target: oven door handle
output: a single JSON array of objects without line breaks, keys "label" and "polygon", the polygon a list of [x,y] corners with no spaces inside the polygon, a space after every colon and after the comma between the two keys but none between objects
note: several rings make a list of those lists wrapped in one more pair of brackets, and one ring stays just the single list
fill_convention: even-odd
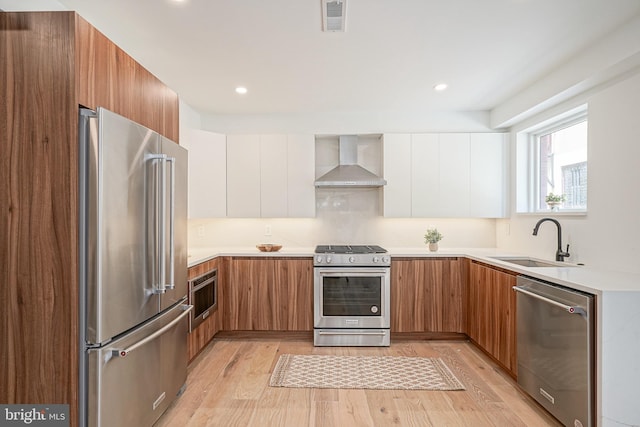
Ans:
[{"label": "oven door handle", "polygon": [[343,332],[339,332],[331,331],[333,332],[323,331],[319,331],[318,334],[321,335],[345,335],[349,336],[356,335],[360,336],[364,335],[373,336],[385,336],[387,333],[384,331],[376,331],[366,332],[360,331],[346,332],[348,331]]},{"label": "oven door handle", "polygon": [[317,273],[323,276],[326,275],[345,275],[347,274],[357,276],[368,276],[384,274],[389,274],[389,268],[376,268],[366,267],[356,268],[343,268],[339,267],[325,268],[320,268],[316,267]]}]

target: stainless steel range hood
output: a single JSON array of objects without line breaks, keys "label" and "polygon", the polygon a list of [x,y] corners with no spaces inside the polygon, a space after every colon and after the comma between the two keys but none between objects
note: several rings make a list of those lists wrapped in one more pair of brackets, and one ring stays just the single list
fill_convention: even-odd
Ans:
[{"label": "stainless steel range hood", "polygon": [[378,187],[386,185],[387,181],[361,166],[357,162],[357,135],[347,135],[339,137],[339,165],[322,176],[315,181],[315,186],[320,188],[327,187]]}]

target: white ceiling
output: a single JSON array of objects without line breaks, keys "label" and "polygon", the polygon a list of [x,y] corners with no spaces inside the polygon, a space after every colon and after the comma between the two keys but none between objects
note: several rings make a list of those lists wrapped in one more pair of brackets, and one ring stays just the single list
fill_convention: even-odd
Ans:
[{"label": "white ceiling", "polygon": [[[322,33],[321,0],[188,0],[180,4],[172,0],[37,0],[32,8],[48,9],[63,8],[75,10],[176,91],[187,104],[204,114],[244,114],[374,112],[399,114],[406,112],[489,111],[529,86],[640,13],[640,0],[348,0],[345,33]],[[29,1],[0,0],[0,8],[6,10],[28,9]],[[431,87],[440,82],[449,83],[449,89],[441,93],[434,92]],[[242,97],[233,90],[239,85],[247,86],[249,92]]]}]

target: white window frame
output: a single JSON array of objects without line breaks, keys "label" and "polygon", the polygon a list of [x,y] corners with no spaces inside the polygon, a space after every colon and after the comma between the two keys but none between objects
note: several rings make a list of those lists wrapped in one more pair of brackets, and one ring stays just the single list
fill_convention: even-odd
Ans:
[{"label": "white window frame", "polygon": [[527,159],[521,159],[517,163],[522,166],[526,165],[526,170],[517,171],[518,180],[526,180],[526,185],[516,185],[517,191],[526,191],[526,197],[520,193],[515,196],[519,200],[526,200],[524,210],[521,202],[516,209],[518,214],[540,214],[547,215],[586,214],[588,205],[583,209],[572,209],[560,208],[557,212],[538,207],[540,180],[539,138],[544,135],[558,131],[588,120],[587,106],[585,105],[554,117],[518,133],[518,140],[526,142],[523,147],[522,143],[518,148],[523,149],[516,156],[525,156]]}]

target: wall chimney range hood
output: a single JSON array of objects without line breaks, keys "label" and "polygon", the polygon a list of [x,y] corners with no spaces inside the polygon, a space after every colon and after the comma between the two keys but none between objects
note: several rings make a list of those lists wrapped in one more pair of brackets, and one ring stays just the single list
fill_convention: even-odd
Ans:
[{"label": "wall chimney range hood", "polygon": [[386,180],[373,173],[361,166],[357,162],[357,141],[358,137],[354,135],[339,136],[339,165],[322,176],[315,181],[315,186],[319,188],[336,187],[359,187],[363,188],[370,187],[380,187],[386,185]]}]

